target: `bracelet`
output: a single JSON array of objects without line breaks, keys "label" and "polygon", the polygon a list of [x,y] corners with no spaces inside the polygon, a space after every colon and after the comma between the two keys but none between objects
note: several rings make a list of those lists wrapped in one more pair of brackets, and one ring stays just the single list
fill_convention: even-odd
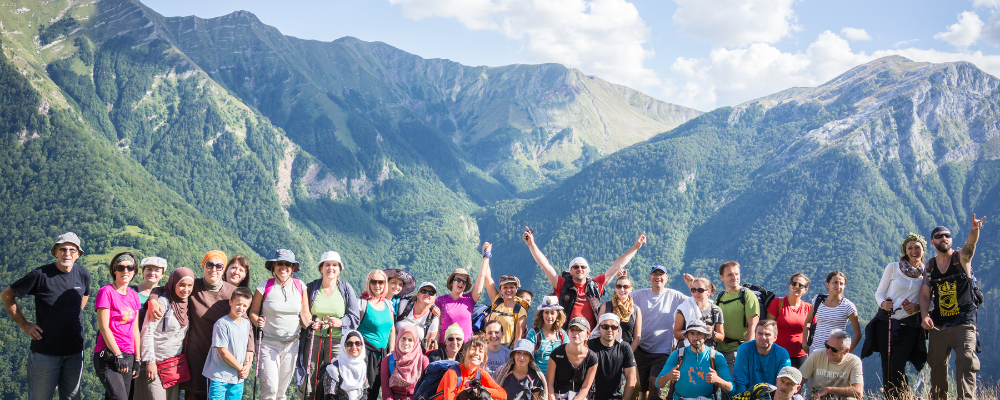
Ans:
[{"label": "bracelet", "polygon": [[492,255],[490,250],[487,250],[483,252],[483,257],[486,258],[491,258]]}]

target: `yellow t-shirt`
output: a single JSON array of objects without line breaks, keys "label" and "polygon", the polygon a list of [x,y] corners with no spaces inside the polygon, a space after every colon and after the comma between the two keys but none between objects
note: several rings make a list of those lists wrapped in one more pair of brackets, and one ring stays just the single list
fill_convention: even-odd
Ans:
[{"label": "yellow t-shirt", "polygon": [[[513,336],[515,327],[515,322],[519,319],[527,316],[527,308],[521,299],[515,296],[515,301],[521,304],[520,310],[514,316],[513,308],[509,308],[504,305],[502,301],[495,307],[488,320],[498,320],[503,327],[503,337],[501,343],[509,344],[514,340]],[[494,304],[503,296],[499,293],[493,300]]]}]

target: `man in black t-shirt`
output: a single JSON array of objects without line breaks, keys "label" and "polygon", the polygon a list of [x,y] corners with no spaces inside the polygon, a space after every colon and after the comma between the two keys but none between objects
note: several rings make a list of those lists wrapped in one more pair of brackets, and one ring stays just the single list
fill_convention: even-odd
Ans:
[{"label": "man in black t-shirt", "polygon": [[[57,262],[36,268],[3,290],[0,296],[8,313],[23,332],[31,338],[30,350],[26,368],[29,398],[51,400],[58,385],[60,400],[79,398],[79,388],[83,365],[83,352],[84,342],[81,318],[81,311],[88,301],[90,293],[90,276],[88,271],[74,262],[83,254],[77,234],[69,232],[58,237],[50,251]],[[36,323],[29,322],[24,316],[16,300],[27,295],[34,295]]]},{"label": "man in black t-shirt", "polygon": [[[616,314],[607,313],[600,316],[597,328],[600,336],[589,340],[587,344],[590,350],[596,354],[598,359],[597,370],[595,381],[594,399],[630,399],[636,384],[636,366],[633,353],[630,346],[621,340],[620,319]],[[623,374],[625,378],[625,384],[620,392],[619,389]]]},{"label": "man in black t-shirt", "polygon": [[[931,369],[931,399],[948,399],[948,365],[951,351],[955,350],[955,379],[958,399],[976,399],[976,374],[980,365],[978,357],[977,303],[971,263],[985,216],[977,220],[973,213],[970,230],[965,244],[959,252],[952,249],[952,234],[948,228],[941,226],[934,228],[931,234],[931,244],[937,251],[937,255],[928,261],[920,294],[920,299],[923,328],[929,330],[929,340],[927,361]],[[932,311],[930,306],[932,295],[935,299]]]}]

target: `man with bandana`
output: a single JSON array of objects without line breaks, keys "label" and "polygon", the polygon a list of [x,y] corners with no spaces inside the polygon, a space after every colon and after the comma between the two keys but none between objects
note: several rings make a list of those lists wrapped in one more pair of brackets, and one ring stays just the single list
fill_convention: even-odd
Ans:
[{"label": "man with bandana", "polygon": [[[931,369],[931,398],[935,400],[948,398],[948,376],[947,371],[950,354],[954,349],[956,356],[955,380],[958,399],[976,399],[976,373],[980,368],[980,362],[977,355],[978,345],[977,314],[979,295],[970,265],[985,217],[979,219],[973,214],[969,234],[963,247],[957,251],[952,248],[952,232],[947,228],[939,225],[931,232],[931,244],[937,251],[937,255],[928,261],[920,296],[922,327],[929,331],[928,363]],[[931,311],[931,297],[935,300]]]},{"label": "man with bandana", "polygon": [[[51,400],[58,386],[58,398],[62,400],[80,398],[79,388],[82,373],[84,340],[81,319],[81,311],[88,301],[90,294],[90,276],[88,270],[74,263],[83,253],[78,236],[72,232],[67,232],[57,238],[49,252],[56,258],[55,262],[36,268],[6,288],[0,295],[8,314],[23,332],[31,338],[31,344],[26,362],[28,398],[33,400],[42,399]],[[28,322],[16,300],[27,295],[34,295],[36,323]]]}]

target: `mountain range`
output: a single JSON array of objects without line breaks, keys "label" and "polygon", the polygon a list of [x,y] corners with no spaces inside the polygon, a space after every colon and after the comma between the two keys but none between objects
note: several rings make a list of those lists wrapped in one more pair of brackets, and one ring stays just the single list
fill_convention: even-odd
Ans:
[{"label": "mountain range", "polygon": [[[875,308],[873,293],[885,265],[898,257],[898,245],[908,232],[927,234],[934,225],[949,225],[962,243],[972,214],[997,216],[1000,149],[1000,80],[967,63],[922,63],[895,56],[861,65],[816,88],[794,88],[739,105],[703,112],[657,100],[642,93],[557,64],[472,67],[441,59],[424,59],[386,44],[346,37],[329,43],[290,37],[243,11],[212,19],[163,16],[134,0],[100,0],[95,2],[26,0],[0,6],[0,207],[3,278],[8,283],[45,261],[50,240],[65,230],[80,232],[87,254],[80,260],[102,286],[110,280],[102,267],[119,250],[166,257],[173,266],[196,266],[203,253],[214,248],[248,255],[255,267],[276,248],[289,248],[308,266],[325,250],[339,250],[345,257],[344,278],[357,285],[370,269],[401,267],[440,284],[454,267],[476,267],[481,241],[494,242],[494,267],[520,277],[537,295],[550,290],[519,237],[526,225],[534,229],[538,243],[558,268],[577,255],[587,257],[599,273],[646,231],[650,240],[629,267],[640,287],[651,265],[715,277],[715,268],[727,258],[741,261],[745,282],[765,284],[781,294],[788,275],[803,270],[813,279],[812,293],[822,293],[825,273],[837,269],[848,273],[848,295],[869,319]],[[985,290],[993,286],[1000,231],[991,228],[988,216],[974,265]],[[24,365],[0,363],[0,397],[23,397]],[[0,342],[27,343],[10,319],[0,319]],[[1000,334],[996,306],[980,310],[982,332]],[[8,359],[24,359],[25,346],[3,346]],[[101,385],[88,373],[84,395],[99,395]],[[90,341],[96,336],[93,313],[84,313]],[[316,278],[315,269],[303,268],[302,279]],[[1000,362],[984,356],[984,371]],[[264,278],[262,268],[254,268],[255,281]]]}]

